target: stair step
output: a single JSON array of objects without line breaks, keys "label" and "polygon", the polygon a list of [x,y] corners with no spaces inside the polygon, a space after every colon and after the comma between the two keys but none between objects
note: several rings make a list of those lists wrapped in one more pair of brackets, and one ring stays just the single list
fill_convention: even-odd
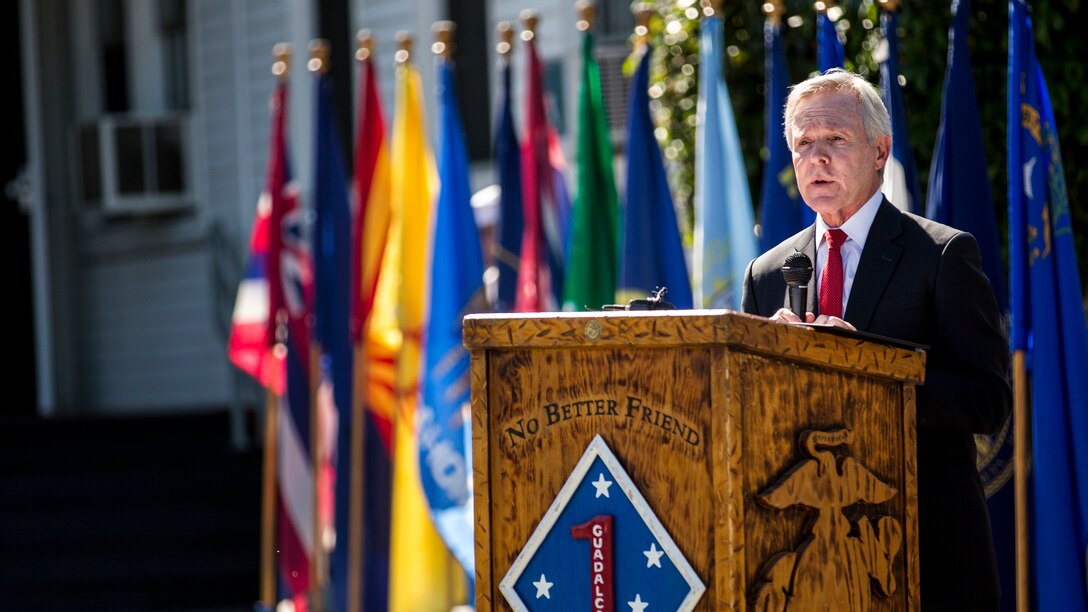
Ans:
[{"label": "stair step", "polygon": [[225,412],[212,414],[135,418],[60,420],[25,419],[0,422],[0,591],[0,608],[26,610],[250,610],[258,588],[261,451],[236,452],[229,447],[229,421]]}]

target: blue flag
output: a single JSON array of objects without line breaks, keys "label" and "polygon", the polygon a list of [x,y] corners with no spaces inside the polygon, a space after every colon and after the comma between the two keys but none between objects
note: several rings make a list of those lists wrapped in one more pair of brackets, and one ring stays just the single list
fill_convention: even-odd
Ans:
[{"label": "blue flag", "polygon": [[321,385],[332,385],[332,397],[338,416],[338,426],[334,457],[336,469],[334,523],[336,532],[342,535],[341,543],[331,554],[330,582],[339,609],[346,609],[347,585],[350,483],[350,455],[353,358],[350,329],[351,212],[347,189],[348,181],[341,156],[341,146],[335,117],[330,84],[326,76],[318,72],[315,81],[315,133],[314,198],[315,226],[313,238],[313,251],[315,279],[314,338],[321,351]]},{"label": "blue flag", "polygon": [[628,118],[626,202],[618,295],[621,301],[644,297],[658,287],[668,287],[666,298],[678,308],[689,309],[693,306],[691,283],[679,231],[674,205],[649,109],[648,89],[650,49],[646,46],[632,79]]},{"label": "blue flag", "polygon": [[515,130],[511,102],[512,93],[511,78],[512,66],[507,54],[502,71],[503,90],[494,147],[498,165],[499,184],[501,192],[498,238],[495,254],[495,264],[498,270],[498,299],[496,310],[501,312],[513,310],[516,297],[518,268],[523,228],[523,208],[520,146]]},{"label": "blue flag", "polygon": [[845,53],[842,42],[835,27],[834,23],[828,16],[826,10],[817,10],[817,36],[818,58],[818,68],[821,73],[833,68],[845,68]]},{"label": "blue flag", "polygon": [[694,302],[697,308],[739,308],[744,272],[747,265],[758,253],[750,193],[728,89],[722,74],[722,45],[725,39],[721,17],[711,16],[703,19],[700,36],[699,84],[696,133],[695,196]]},{"label": "blue flag", "polygon": [[942,104],[942,114],[933,156],[928,187],[926,217],[970,233],[975,237],[981,253],[983,269],[995,294],[1000,311],[1007,312],[1008,295],[1006,290],[995,215],[986,163],[974,81],[968,50],[968,32],[970,13],[970,0],[959,0],[952,3],[953,23],[949,33],[949,46]]},{"label": "blue flag", "polygon": [[1023,0],[1010,1],[1008,117],[1008,155],[1013,350],[1027,351],[1030,366],[1033,440],[1030,530],[1032,576],[1035,589],[1035,610],[1088,610],[1085,580],[1088,549],[1088,387],[1084,375],[1088,366],[1088,343],[1069,207],[1055,121],[1043,75],[1035,56],[1031,22]]},{"label": "blue flag", "polygon": [[478,233],[470,203],[471,193],[466,149],[457,101],[452,64],[441,60],[438,69],[441,120],[440,187],[435,215],[432,249],[429,320],[425,338],[422,401],[418,415],[419,470],[423,488],[436,528],[471,580],[474,576],[473,501],[471,486],[471,436],[469,368],[469,355],[462,345],[462,318],[467,314],[484,310],[483,266]]},{"label": "blue flag", "polygon": [[887,58],[881,65],[881,79],[882,97],[890,115],[892,126],[892,147],[891,156],[884,170],[883,192],[893,204],[902,210],[917,214],[921,212],[921,201],[916,169],[910,143],[909,134],[899,77],[898,58],[898,14],[893,11],[884,11],[881,17],[883,35],[887,45]]},{"label": "blue flag", "polygon": [[815,222],[815,214],[804,202],[797,187],[792,162],[792,156],[783,133],[785,103],[788,95],[789,77],[781,37],[781,25],[768,18],[764,28],[766,82],[766,128],[765,141],[769,156],[764,166],[760,204],[761,250],[766,251]]}]

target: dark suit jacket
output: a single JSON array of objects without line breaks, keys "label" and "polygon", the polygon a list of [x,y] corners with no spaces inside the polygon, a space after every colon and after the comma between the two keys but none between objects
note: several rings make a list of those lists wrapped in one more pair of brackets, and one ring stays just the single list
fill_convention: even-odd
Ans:
[{"label": "dark suit jacket", "polygon": [[[922,608],[959,607],[971,602],[997,598],[1000,592],[984,492],[977,471],[973,433],[993,433],[1001,427],[1011,410],[1011,391],[1007,380],[1008,346],[992,289],[983,273],[978,246],[971,235],[897,209],[884,198],[871,227],[855,275],[844,319],[863,331],[928,345],[925,379],[917,394],[918,422],[919,519]],[[803,251],[815,262],[816,241],[814,225],[787,240],[751,262],[745,274],[743,311],[768,317],[789,303],[781,268],[786,256]],[[808,311],[818,312],[814,280],[810,284]]]}]

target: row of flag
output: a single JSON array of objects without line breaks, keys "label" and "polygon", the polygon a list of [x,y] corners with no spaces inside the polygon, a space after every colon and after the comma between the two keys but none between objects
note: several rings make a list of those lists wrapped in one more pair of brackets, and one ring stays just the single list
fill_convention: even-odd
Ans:
[{"label": "row of flag", "polygon": [[[398,55],[393,131],[388,141],[374,62],[366,46],[361,52],[355,155],[350,191],[326,76],[315,72],[315,156],[310,220],[291,181],[284,122],[286,78],[274,90],[268,172],[253,231],[250,262],[239,293],[229,347],[230,359],[268,388],[277,409],[277,599],[292,599],[299,611],[328,595],[331,609],[435,610],[471,601],[473,569],[472,493],[467,354],[461,345],[461,318],[470,312],[597,309],[666,286],[676,307],[738,307],[743,270],[752,257],[811,224],[814,218],[798,194],[781,125],[788,83],[778,14],[770,13],[765,29],[767,85],[767,157],[761,194],[759,239],[729,94],[722,72],[724,29],[719,15],[707,14],[702,21],[696,143],[695,242],[689,269],[650,112],[648,36],[638,39],[629,100],[624,191],[617,189],[592,30],[584,27],[574,195],[571,199],[560,140],[545,111],[543,71],[531,22],[523,35],[526,79],[522,136],[514,124],[510,35],[502,59],[494,153],[501,198],[493,256],[498,275],[494,304],[484,300],[483,259],[471,208],[468,164],[449,54],[437,59],[440,145],[437,169],[428,142],[419,73],[409,58]],[[1009,170],[1012,348],[1028,351],[1034,379],[1035,571],[1041,608],[1076,606],[1076,589],[1042,588],[1042,581],[1063,575],[1053,567],[1084,568],[1088,542],[1088,445],[1088,392],[1073,374],[1088,361],[1088,345],[1056,133],[1022,0],[1010,3]],[[983,252],[984,268],[1004,309],[1007,300],[968,51],[969,0],[954,2],[941,121],[929,184],[927,216],[974,233]],[[894,150],[885,175],[884,193],[905,211],[922,212],[899,84],[895,11],[885,11],[881,23],[889,51],[881,69],[882,92],[892,117]],[[817,30],[820,70],[843,66],[842,41],[831,20],[821,11]]]}]

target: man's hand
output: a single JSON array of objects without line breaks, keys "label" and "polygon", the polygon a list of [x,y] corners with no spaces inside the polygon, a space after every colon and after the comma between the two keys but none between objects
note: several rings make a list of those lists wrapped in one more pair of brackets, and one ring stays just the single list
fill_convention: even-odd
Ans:
[{"label": "man's hand", "polygon": [[775,314],[770,317],[770,320],[779,323],[795,324],[804,323],[810,323],[820,325],[828,325],[845,329],[856,331],[856,327],[844,320],[838,317],[825,315],[816,316],[810,312],[806,313],[805,321],[802,321],[797,315],[787,308],[780,308]]},{"label": "man's hand", "polygon": [[780,308],[775,314],[770,317],[770,320],[779,323],[789,323],[793,324],[798,323],[812,323],[815,319],[815,315],[810,312],[806,313],[806,320],[802,321],[793,311],[787,308]]}]

